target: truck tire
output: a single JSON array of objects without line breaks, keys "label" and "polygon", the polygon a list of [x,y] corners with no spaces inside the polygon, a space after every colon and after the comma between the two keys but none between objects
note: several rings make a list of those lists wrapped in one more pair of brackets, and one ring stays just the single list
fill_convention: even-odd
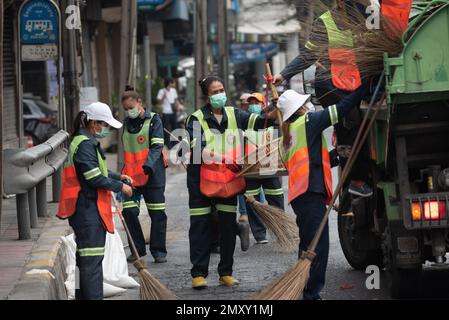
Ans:
[{"label": "truck tire", "polygon": [[392,299],[409,299],[418,297],[421,290],[422,265],[418,265],[407,269],[397,267],[393,258],[394,254],[392,247],[393,239],[389,226],[384,231],[383,241],[384,261],[386,267],[388,286]]},{"label": "truck tire", "polygon": [[[369,244],[364,245],[356,242],[355,233],[357,232],[370,233],[369,228],[356,230],[355,227],[354,218],[350,216],[343,216],[339,213],[338,220],[338,230],[341,247],[345,257],[349,264],[355,269],[365,271],[368,265],[376,265],[383,269],[383,257],[381,248],[377,249],[365,250],[359,248],[368,248]],[[367,236],[371,236],[368,233]]]}]

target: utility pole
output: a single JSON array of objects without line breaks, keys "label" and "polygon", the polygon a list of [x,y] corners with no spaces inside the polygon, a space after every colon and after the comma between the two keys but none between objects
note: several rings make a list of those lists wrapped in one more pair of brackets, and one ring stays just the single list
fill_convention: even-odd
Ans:
[{"label": "utility pole", "polygon": [[3,174],[2,170],[3,164],[3,24],[4,6],[3,1],[0,1],[0,226],[1,224],[2,205],[3,195]]},{"label": "utility pole", "polygon": [[146,30],[147,34],[144,37],[144,42],[143,40],[144,48],[144,66],[145,72],[144,76],[145,80],[146,96],[145,98],[146,102],[146,106],[147,110],[151,112],[152,110],[152,89],[151,64],[151,60],[150,45],[151,47],[149,32],[149,25],[147,22],[146,26]]},{"label": "utility pole", "polygon": [[228,36],[227,0],[217,0],[217,22],[218,54],[218,60],[219,74],[224,81],[224,85],[227,90],[229,90],[229,59]]},{"label": "utility pole", "polygon": [[[66,28],[63,23],[63,50],[64,72],[63,71],[64,79],[64,89],[65,103],[66,107],[59,106],[59,112],[61,113],[59,126],[64,129],[71,131],[74,120],[79,111],[80,105],[79,93],[80,91],[78,80],[77,61],[77,47],[76,43],[78,30],[75,28]],[[63,8],[62,12],[64,12],[67,7],[76,5],[75,0],[63,0]],[[67,127],[63,124],[66,123]],[[65,115],[63,111],[63,110],[65,110]]]},{"label": "utility pole", "polygon": [[196,108],[200,108],[203,102],[202,99],[202,93],[200,88],[198,82],[205,77],[208,73],[208,65],[207,61],[208,53],[208,47],[207,28],[208,24],[207,17],[207,0],[194,0],[194,28],[195,50],[195,98]]},{"label": "utility pole", "polygon": [[[137,43],[137,4],[136,0],[122,0],[121,21],[120,62],[120,69],[119,92],[120,94],[125,89],[126,85],[130,85],[135,86],[135,77],[134,62]],[[121,138],[123,130],[122,128],[119,132],[118,147],[117,170],[120,171],[124,164],[123,153],[124,148]],[[124,110],[119,105],[119,118],[124,120]]]}]

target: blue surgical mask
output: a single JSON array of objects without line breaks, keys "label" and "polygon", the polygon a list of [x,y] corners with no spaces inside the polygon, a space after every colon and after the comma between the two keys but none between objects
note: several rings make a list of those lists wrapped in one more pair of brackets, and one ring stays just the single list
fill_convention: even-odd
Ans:
[{"label": "blue surgical mask", "polygon": [[136,107],[127,111],[128,117],[131,119],[137,119],[140,115],[140,111],[138,106],[136,106]]},{"label": "blue surgical mask", "polygon": [[256,104],[254,105],[249,105],[248,110],[248,112],[256,114],[261,114],[262,112],[262,107],[260,105]]},{"label": "blue surgical mask", "polygon": [[108,135],[109,137],[110,131],[109,127],[102,127],[102,131],[101,129],[100,133],[96,133],[95,137],[98,139],[103,139],[107,137]]},{"label": "blue surgical mask", "polygon": [[213,108],[218,109],[223,109],[226,104],[227,100],[227,98],[226,93],[220,93],[210,97],[210,103]]}]

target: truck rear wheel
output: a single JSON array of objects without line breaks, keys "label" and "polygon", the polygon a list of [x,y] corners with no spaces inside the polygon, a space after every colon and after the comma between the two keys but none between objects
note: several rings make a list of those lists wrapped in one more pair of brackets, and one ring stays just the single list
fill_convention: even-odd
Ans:
[{"label": "truck rear wheel", "polygon": [[393,299],[403,299],[416,298],[419,294],[421,287],[422,266],[418,265],[413,268],[398,268],[395,263],[394,255],[395,255],[392,245],[394,237],[391,233],[390,228],[387,227],[384,233],[383,242],[384,260],[386,267],[389,291]]},{"label": "truck rear wheel", "polygon": [[[344,216],[339,213],[338,220],[338,230],[341,247],[348,262],[354,269],[365,271],[367,266],[372,265],[376,265],[383,269],[383,257],[381,248],[377,249],[367,249],[371,245],[368,243],[360,243],[359,239],[367,239],[368,237],[372,237],[368,228],[356,229],[354,219],[352,216]],[[360,233],[363,233],[362,237]]]}]

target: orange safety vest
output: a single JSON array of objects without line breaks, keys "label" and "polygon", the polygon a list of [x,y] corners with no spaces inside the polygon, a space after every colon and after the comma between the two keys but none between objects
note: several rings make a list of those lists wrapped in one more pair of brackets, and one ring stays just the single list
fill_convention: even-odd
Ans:
[{"label": "orange safety vest", "polygon": [[396,37],[401,36],[408,26],[412,3],[412,0],[383,0],[381,8],[384,21],[384,26],[387,31],[389,31],[389,35]]},{"label": "orange safety vest", "polygon": [[360,72],[357,63],[356,55],[353,49],[354,49],[353,33],[349,30],[343,31],[339,30],[330,11],[325,12],[320,18],[323,22],[327,30],[329,45],[329,57],[331,64],[331,73],[332,83],[339,89],[346,91],[352,92],[362,85]]},{"label": "orange safety vest", "polygon": [[[241,147],[241,141],[234,109],[233,107],[225,107],[224,110],[228,119],[228,127],[224,134],[213,133],[210,129],[204,118],[203,112],[199,110],[192,114],[200,123],[203,130],[206,141],[206,148],[212,151],[216,154],[220,154],[225,159],[223,163],[202,163],[200,173],[200,189],[203,195],[209,197],[224,198],[228,198],[243,192],[246,188],[246,183],[244,178],[237,178],[238,172],[234,172],[225,166],[229,162],[237,163],[237,160],[241,158],[242,152]],[[249,126],[254,125],[257,115],[251,115]]]},{"label": "orange safety vest", "polygon": [[[306,115],[299,117],[294,123],[290,124],[289,129],[292,139],[293,144],[287,151],[281,146],[283,160],[289,173],[289,188],[288,201],[290,203],[298,197],[308,191],[309,185],[310,164],[308,147],[307,142],[306,130],[307,114]],[[332,177],[329,154],[326,141],[322,134],[322,165],[324,176],[324,181],[327,198],[325,203],[329,204],[333,194],[332,187]]]},{"label": "orange safety vest", "polygon": [[[90,139],[84,135],[77,135],[71,143],[67,162],[66,162],[63,173],[62,184],[61,198],[58,209],[57,217],[61,219],[67,219],[76,214],[76,205],[81,187],[78,180],[73,158],[82,142]],[[102,189],[97,189],[97,207],[104,227],[106,231],[113,234],[114,232],[114,225],[111,205],[111,191]],[[107,177],[108,173],[107,164],[100,154],[97,149],[97,155],[101,174]]]},{"label": "orange safety vest", "polygon": [[[151,119],[146,119],[142,128],[139,133],[133,134],[129,133],[125,127],[122,138],[124,149],[124,160],[125,164],[121,174],[130,176],[133,180],[133,185],[137,187],[146,185],[150,176],[145,174],[143,167],[147,159],[150,152],[150,144],[164,144],[164,138],[153,138],[149,142],[150,125],[155,114],[151,113]],[[168,167],[168,165],[165,154],[164,148],[162,151],[162,155],[165,167]]]}]

